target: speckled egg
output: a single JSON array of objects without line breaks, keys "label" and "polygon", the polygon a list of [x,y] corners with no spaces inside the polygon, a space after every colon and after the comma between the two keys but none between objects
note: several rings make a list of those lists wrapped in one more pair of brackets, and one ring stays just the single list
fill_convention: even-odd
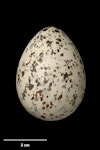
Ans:
[{"label": "speckled egg", "polygon": [[78,107],[82,100],[84,96],[86,84],[86,79],[84,67],[82,60],[78,51],[74,44],[68,36],[60,29],[50,26],[52,27],[46,27],[39,31],[32,39],[28,44],[23,52],[23,53],[19,62],[16,77],[16,86],[19,99],[24,108],[32,115],[37,118],[47,121],[54,121],[63,119],[67,117],[73,113]]}]

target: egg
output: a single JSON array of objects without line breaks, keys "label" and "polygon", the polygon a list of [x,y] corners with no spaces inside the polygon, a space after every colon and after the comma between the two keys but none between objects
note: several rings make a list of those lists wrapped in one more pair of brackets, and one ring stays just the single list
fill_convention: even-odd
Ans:
[{"label": "egg", "polygon": [[41,30],[33,37],[24,50],[19,62],[16,75],[16,87],[19,99],[21,103],[28,113],[39,119],[46,121],[57,121],[65,118],[71,115],[77,109],[81,102],[84,96],[86,85],[86,78],[83,61],[76,47],[70,38],[61,29],[51,26],[47,27],[46,27]]}]

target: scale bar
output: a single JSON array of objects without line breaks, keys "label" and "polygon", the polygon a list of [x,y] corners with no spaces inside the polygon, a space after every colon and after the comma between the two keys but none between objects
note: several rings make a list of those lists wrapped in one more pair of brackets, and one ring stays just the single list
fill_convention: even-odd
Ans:
[{"label": "scale bar", "polygon": [[24,141],[22,142],[27,141],[47,141],[47,139],[3,139],[3,141]]}]

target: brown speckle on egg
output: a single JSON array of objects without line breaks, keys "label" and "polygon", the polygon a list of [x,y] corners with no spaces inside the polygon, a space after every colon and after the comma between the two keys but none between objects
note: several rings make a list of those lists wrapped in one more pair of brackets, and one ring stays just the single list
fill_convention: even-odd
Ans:
[{"label": "brown speckle on egg", "polygon": [[20,81],[20,75],[18,73],[18,81]]},{"label": "brown speckle on egg", "polygon": [[32,57],[33,54],[34,56],[35,52],[32,53],[28,56],[31,57]]},{"label": "brown speckle on egg", "polygon": [[49,86],[48,91],[51,91],[52,82],[48,84],[50,85]]},{"label": "brown speckle on egg", "polygon": [[47,109],[49,106],[49,104],[47,104],[46,107]]},{"label": "brown speckle on egg", "polygon": [[64,81],[68,76],[67,71],[64,75]]},{"label": "brown speckle on egg", "polygon": [[71,84],[71,88],[73,88],[73,84]]},{"label": "brown speckle on egg", "polygon": [[63,54],[63,53],[59,55],[61,56],[65,55]]},{"label": "brown speckle on egg", "polygon": [[55,39],[60,42],[61,42],[61,39]]},{"label": "brown speckle on egg", "polygon": [[34,72],[38,72],[36,70],[36,66],[38,66],[38,62],[37,64],[35,60],[32,64],[32,68],[31,71]]},{"label": "brown speckle on egg", "polygon": [[59,30],[55,29],[55,32],[59,32]]},{"label": "brown speckle on egg", "polygon": [[49,29],[46,28],[44,29],[43,30],[43,31],[47,31]]},{"label": "brown speckle on egg", "polygon": [[51,54],[51,55],[56,54],[52,49]]},{"label": "brown speckle on egg", "polygon": [[73,51],[73,56],[76,60],[76,56],[74,52]]},{"label": "brown speckle on egg", "polygon": [[61,100],[62,98],[62,93],[58,98],[58,100]]},{"label": "brown speckle on egg", "polygon": [[66,89],[66,85],[64,85],[61,87]]},{"label": "brown speckle on egg", "polygon": [[52,109],[52,106],[50,106],[50,109]]},{"label": "brown speckle on egg", "polygon": [[50,105],[54,105],[52,101],[50,101]]},{"label": "brown speckle on egg", "polygon": [[44,105],[47,103],[45,101],[41,103]]},{"label": "brown speckle on egg", "polygon": [[55,101],[57,98],[57,94],[54,95]]},{"label": "brown speckle on egg", "polygon": [[73,94],[73,98],[71,102],[72,104],[72,106],[74,106],[77,98],[77,94]]},{"label": "brown speckle on egg", "polygon": [[36,79],[35,82],[37,83],[37,87],[41,85],[38,79]]},{"label": "brown speckle on egg", "polygon": [[80,62],[82,65],[82,60],[80,58]]},{"label": "brown speckle on egg", "polygon": [[53,42],[48,40],[46,43],[47,43],[47,46],[51,46],[52,43]]},{"label": "brown speckle on egg", "polygon": [[44,82],[45,84],[48,83],[49,80],[46,80],[45,76],[44,78]]},{"label": "brown speckle on egg", "polygon": [[72,79],[69,80],[71,84],[72,80]]},{"label": "brown speckle on egg", "polygon": [[70,87],[68,87],[68,91],[70,91]]},{"label": "brown speckle on egg", "polygon": [[40,97],[42,94],[42,90],[40,90],[36,92],[36,97],[39,93]]},{"label": "brown speckle on egg", "polygon": [[31,100],[35,99],[34,98],[34,96],[32,96]]},{"label": "brown speckle on egg", "polygon": [[50,114],[50,116],[54,116],[54,114]]},{"label": "brown speckle on egg", "polygon": [[53,76],[53,77],[57,77],[54,73]]},{"label": "brown speckle on egg", "polygon": [[46,117],[42,115],[40,116],[45,119]]},{"label": "brown speckle on egg", "polygon": [[45,109],[45,107],[42,107],[42,109]]},{"label": "brown speckle on egg", "polygon": [[23,77],[25,72],[23,70],[22,73],[22,77]]},{"label": "brown speckle on egg", "polygon": [[40,100],[43,101],[43,97],[44,96],[40,97]]},{"label": "brown speckle on egg", "polygon": [[56,44],[59,44],[59,42],[56,42]]},{"label": "brown speckle on egg", "polygon": [[41,63],[43,62],[41,61],[43,61],[41,57],[40,57],[38,61]]},{"label": "brown speckle on egg", "polygon": [[44,73],[44,76],[48,76],[48,74],[46,70]]},{"label": "brown speckle on egg", "polygon": [[58,52],[61,50],[57,49],[57,53]]},{"label": "brown speckle on egg", "polygon": [[27,66],[30,62],[30,61],[25,64]]},{"label": "brown speckle on egg", "polygon": [[28,90],[32,90],[34,86],[33,84],[29,84],[28,88],[30,89]]},{"label": "brown speckle on egg", "polygon": [[49,69],[47,68],[49,67],[44,67],[45,70]]},{"label": "brown speckle on egg", "polygon": [[25,96],[26,96],[24,91],[22,94],[23,101],[24,99],[25,101]]}]

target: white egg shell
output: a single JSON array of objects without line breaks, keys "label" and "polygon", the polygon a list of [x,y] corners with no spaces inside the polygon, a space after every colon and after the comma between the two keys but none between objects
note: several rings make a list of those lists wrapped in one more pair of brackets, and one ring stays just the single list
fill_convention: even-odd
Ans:
[{"label": "white egg shell", "polygon": [[16,87],[19,99],[25,109],[32,115],[37,118],[47,121],[54,121],[63,119],[67,117],[73,113],[77,108],[81,102],[83,98],[85,90],[86,84],[86,79],[84,67],[82,60],[79,53],[74,44],[68,36],[60,29],[53,27],[46,27],[41,30],[34,36],[25,49],[20,59],[17,71],[16,78]]}]

